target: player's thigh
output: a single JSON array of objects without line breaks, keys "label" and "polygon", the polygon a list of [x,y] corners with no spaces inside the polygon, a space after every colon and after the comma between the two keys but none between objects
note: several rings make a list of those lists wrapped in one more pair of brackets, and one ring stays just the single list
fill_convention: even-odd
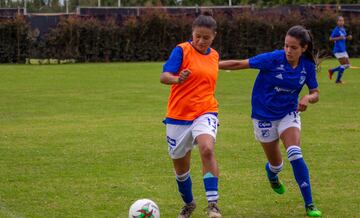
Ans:
[{"label": "player's thigh", "polygon": [[215,115],[211,114],[205,114],[195,119],[193,125],[192,132],[192,136],[194,139],[194,143],[197,144],[212,146],[215,143],[216,139],[218,124],[219,123],[218,119]]},{"label": "player's thigh", "polygon": [[215,141],[214,136],[211,135],[207,133],[203,133],[205,134],[201,134],[196,137],[196,144],[198,145],[200,154],[203,158],[208,158],[212,156],[214,152]]},{"label": "player's thigh", "polygon": [[350,62],[349,58],[346,58],[345,60],[345,64],[348,65],[350,64]]},{"label": "player's thigh", "polygon": [[281,139],[286,149],[290,146],[295,145],[300,146],[301,123],[300,113],[296,112],[292,112],[283,118],[282,118],[279,124],[278,131]]},{"label": "player's thigh", "polygon": [[338,59],[338,60],[341,65],[349,64],[349,59],[346,57],[342,57]]}]

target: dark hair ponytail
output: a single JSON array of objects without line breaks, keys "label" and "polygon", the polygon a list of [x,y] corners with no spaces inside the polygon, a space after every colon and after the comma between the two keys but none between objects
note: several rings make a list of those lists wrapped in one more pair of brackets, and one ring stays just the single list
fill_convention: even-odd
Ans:
[{"label": "dark hair ponytail", "polygon": [[196,27],[205,27],[210,29],[216,32],[217,27],[217,23],[214,18],[213,18],[209,12],[204,12],[203,15],[199,15],[193,22],[192,27],[193,30]]}]

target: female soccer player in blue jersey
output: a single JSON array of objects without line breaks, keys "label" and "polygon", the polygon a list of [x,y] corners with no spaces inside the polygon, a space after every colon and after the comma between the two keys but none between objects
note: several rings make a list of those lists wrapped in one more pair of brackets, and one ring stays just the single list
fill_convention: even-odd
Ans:
[{"label": "female soccer player in blue jersey", "polygon": [[[300,146],[300,131],[301,127],[300,116],[300,112],[305,111],[310,103],[316,103],[319,99],[318,84],[316,78],[316,61],[313,52],[313,41],[310,32],[301,26],[294,26],[287,31],[285,39],[284,49],[258,55],[249,59],[243,60],[235,60],[221,61],[218,68],[229,70],[252,68],[260,70],[254,85],[252,95],[252,117],[255,136],[260,142],[267,157],[268,161],[265,166],[267,176],[273,190],[279,194],[285,193],[285,188],[278,178],[278,173],[283,169],[283,161],[280,150],[279,143],[279,139],[282,141],[286,149],[288,158],[292,166],[295,178],[298,184],[304,200],[306,212],[308,216],[316,217],[321,216],[321,212],[315,207],[312,197],[309,174],[307,166],[303,158]],[[309,94],[303,96],[298,103],[299,94],[304,84],[308,86],[309,90]]]},{"label": "female soccer player in blue jersey", "polygon": [[332,42],[334,42],[333,54],[338,60],[340,64],[338,67],[331,69],[328,70],[329,75],[329,79],[331,80],[334,73],[338,72],[337,78],[336,81],[337,84],[343,84],[343,82],[341,79],[343,74],[346,69],[350,67],[349,57],[346,51],[346,40],[352,40],[352,35],[347,35],[347,33],[344,27],[344,18],[341,16],[339,16],[337,22],[337,27],[334,28],[329,39]]},{"label": "female soccer player in blue jersey", "polygon": [[173,162],[178,189],[185,204],[181,210],[178,218],[189,218],[196,207],[193,197],[192,190],[192,182],[190,174],[191,151],[197,143],[202,162],[203,176],[203,180],[206,196],[208,203],[207,212],[209,218],[221,218],[221,214],[217,204],[218,198],[218,176],[219,174],[214,150],[217,131],[218,120],[217,116],[218,110],[218,103],[214,96],[218,74],[219,55],[216,50],[210,47],[216,35],[216,22],[211,16],[201,15],[194,20],[192,27],[192,40],[178,44],[173,50],[169,58],[164,65],[163,72],[160,77],[161,83],[171,85],[171,89],[168,104],[166,119],[165,118],[167,140],[169,148],[169,154]]}]

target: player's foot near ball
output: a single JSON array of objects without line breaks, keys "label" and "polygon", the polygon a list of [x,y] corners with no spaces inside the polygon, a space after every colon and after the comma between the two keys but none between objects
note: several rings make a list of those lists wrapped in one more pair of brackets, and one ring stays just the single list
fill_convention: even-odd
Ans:
[{"label": "player's foot near ball", "polygon": [[332,77],[334,73],[330,68],[328,71],[328,76],[331,81],[332,79]]},{"label": "player's foot near ball", "polygon": [[210,202],[208,205],[207,209],[206,207],[207,213],[209,218],[220,218],[222,217],[220,211],[216,202]]},{"label": "player's foot near ball", "polygon": [[341,81],[336,81],[336,84],[342,85],[340,84],[345,84],[345,82],[340,80]]},{"label": "player's foot near ball", "polygon": [[190,218],[191,215],[194,210],[195,210],[196,206],[195,202],[193,200],[192,202],[184,205],[179,214],[178,218]]},{"label": "player's foot near ball", "polygon": [[277,177],[275,180],[269,180],[271,187],[276,193],[281,194],[285,193],[285,189],[286,191],[285,187]]},{"label": "player's foot near ball", "polygon": [[316,208],[314,204],[309,204],[311,205],[306,206],[306,210],[307,216],[312,217],[321,217],[322,214],[321,211]]}]

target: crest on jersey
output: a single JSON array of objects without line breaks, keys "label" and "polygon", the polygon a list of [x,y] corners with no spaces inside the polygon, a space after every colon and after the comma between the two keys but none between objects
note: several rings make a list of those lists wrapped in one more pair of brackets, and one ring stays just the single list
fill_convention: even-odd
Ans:
[{"label": "crest on jersey", "polygon": [[301,75],[303,76],[300,77],[299,84],[303,85],[301,84],[305,84],[304,83],[306,79],[306,76]]}]

